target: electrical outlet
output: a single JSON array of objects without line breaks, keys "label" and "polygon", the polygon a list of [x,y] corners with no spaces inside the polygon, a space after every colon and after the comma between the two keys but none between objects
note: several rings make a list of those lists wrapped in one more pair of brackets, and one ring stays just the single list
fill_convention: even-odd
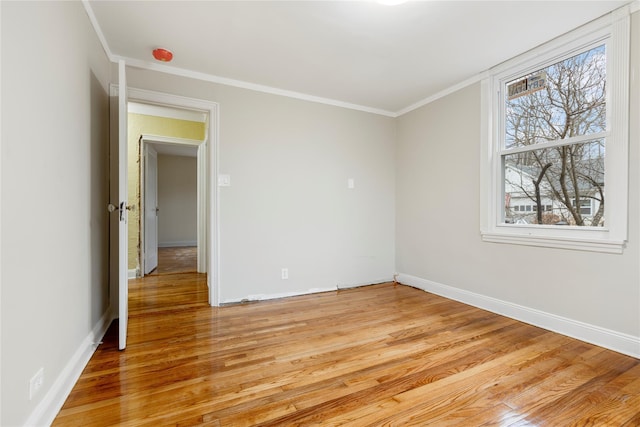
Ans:
[{"label": "electrical outlet", "polygon": [[29,387],[29,399],[31,400],[36,394],[44,384],[44,368],[40,368],[33,376],[30,380]]},{"label": "electrical outlet", "polygon": [[288,268],[282,268],[281,273],[281,278],[284,280],[288,279]]}]

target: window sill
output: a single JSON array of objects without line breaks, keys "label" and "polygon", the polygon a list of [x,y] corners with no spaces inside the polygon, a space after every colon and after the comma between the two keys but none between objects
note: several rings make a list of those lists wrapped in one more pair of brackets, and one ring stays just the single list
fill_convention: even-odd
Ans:
[{"label": "window sill", "polygon": [[482,240],[486,242],[501,243],[530,246],[585,251],[618,254],[622,254],[627,242],[623,240],[589,239],[577,238],[572,238],[564,236],[537,236],[525,234],[490,232],[481,232]]}]

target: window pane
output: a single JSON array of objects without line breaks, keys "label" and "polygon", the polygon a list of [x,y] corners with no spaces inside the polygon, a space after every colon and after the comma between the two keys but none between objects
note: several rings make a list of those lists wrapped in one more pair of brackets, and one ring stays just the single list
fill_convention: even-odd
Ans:
[{"label": "window pane", "polygon": [[[605,201],[604,194],[604,140],[598,140],[559,147],[534,150],[527,152],[503,156],[503,170],[505,199],[504,218],[506,223],[549,224],[580,226],[604,226]],[[528,209],[516,208],[526,204]]]},{"label": "window pane", "polygon": [[596,133],[604,131],[606,127],[606,92],[605,88],[606,72],[606,63],[605,46],[601,45],[588,51],[559,62],[537,72],[523,76],[506,84],[505,148],[521,147],[539,143],[564,139],[571,137]]}]

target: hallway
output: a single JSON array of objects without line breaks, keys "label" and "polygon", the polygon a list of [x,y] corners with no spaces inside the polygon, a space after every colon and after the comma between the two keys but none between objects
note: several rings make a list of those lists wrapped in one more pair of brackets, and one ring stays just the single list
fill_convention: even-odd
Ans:
[{"label": "hallway", "polygon": [[158,267],[152,271],[147,275],[157,275],[181,273],[193,273],[197,272],[197,246],[192,246],[190,247],[162,247],[158,248]]}]

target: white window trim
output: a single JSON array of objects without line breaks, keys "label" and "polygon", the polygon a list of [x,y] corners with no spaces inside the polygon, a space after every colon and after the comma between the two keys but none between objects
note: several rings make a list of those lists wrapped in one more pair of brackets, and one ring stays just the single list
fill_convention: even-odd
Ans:
[{"label": "white window trim", "polygon": [[[498,66],[488,71],[481,82],[481,113],[480,220],[482,241],[502,243],[622,254],[627,242],[628,193],[629,88],[629,68],[630,8],[628,5]],[[606,227],[581,227],[505,224],[499,221],[504,203],[502,191],[499,137],[497,132],[502,132],[500,109],[501,98],[499,92],[501,86],[508,78],[515,78],[540,68],[551,60],[566,57],[568,53],[599,40],[607,42],[607,142],[607,154],[605,160],[605,177],[607,197]]]}]

